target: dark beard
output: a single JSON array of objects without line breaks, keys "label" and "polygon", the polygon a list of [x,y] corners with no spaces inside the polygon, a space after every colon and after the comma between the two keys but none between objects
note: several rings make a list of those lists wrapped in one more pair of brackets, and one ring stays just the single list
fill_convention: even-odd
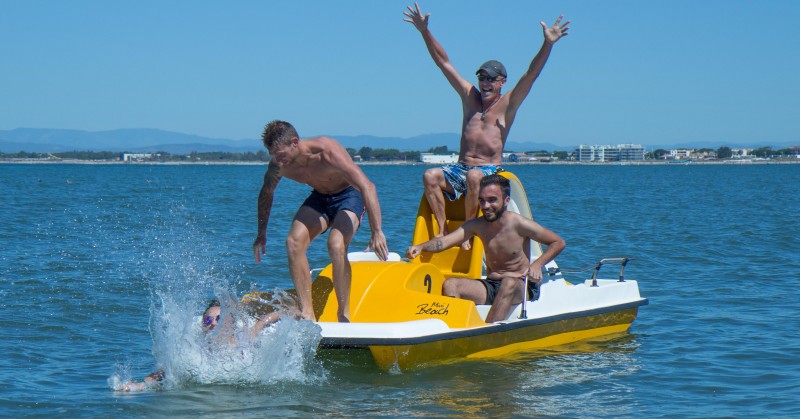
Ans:
[{"label": "dark beard", "polygon": [[491,219],[489,219],[484,213],[484,219],[488,222],[494,222],[501,218],[507,208],[503,207],[495,213],[495,217]]}]

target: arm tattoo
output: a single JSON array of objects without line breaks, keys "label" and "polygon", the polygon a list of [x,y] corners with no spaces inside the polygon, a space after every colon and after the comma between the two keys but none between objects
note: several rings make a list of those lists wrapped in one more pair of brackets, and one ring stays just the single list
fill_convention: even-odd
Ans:
[{"label": "arm tattoo", "polygon": [[442,250],[443,248],[443,244],[441,240],[440,239],[436,239],[431,241],[430,241],[424,245],[422,250],[429,252],[438,252]]}]

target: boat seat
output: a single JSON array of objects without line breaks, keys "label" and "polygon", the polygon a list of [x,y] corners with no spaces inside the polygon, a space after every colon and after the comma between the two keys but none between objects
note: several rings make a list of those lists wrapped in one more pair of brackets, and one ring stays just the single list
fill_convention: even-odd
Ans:
[{"label": "boat seat", "polygon": [[[445,278],[457,277],[470,278],[480,278],[483,273],[483,245],[479,239],[475,237],[469,250],[465,250],[459,246],[452,247],[437,253],[422,252],[420,257],[413,259],[410,263],[432,263],[441,271]],[[420,203],[412,243],[416,245],[428,241],[439,233],[438,224],[423,193]],[[446,222],[448,231],[453,231],[463,224],[465,211],[464,206],[464,196],[455,201],[445,200],[445,206]]]}]

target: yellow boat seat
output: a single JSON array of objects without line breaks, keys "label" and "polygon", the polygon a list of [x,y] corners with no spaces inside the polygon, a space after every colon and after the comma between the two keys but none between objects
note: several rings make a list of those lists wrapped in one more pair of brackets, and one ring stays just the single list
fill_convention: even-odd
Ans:
[{"label": "yellow boat seat", "polygon": [[[441,271],[445,278],[455,277],[474,278],[480,278],[483,274],[482,262],[484,249],[482,242],[475,236],[469,250],[465,250],[459,246],[452,247],[437,253],[422,252],[420,256],[410,261],[412,263],[430,263],[434,265]],[[423,193],[419,204],[412,242],[415,245],[425,242],[433,238],[439,232],[438,223]],[[447,229],[451,232],[458,228],[465,220],[464,195],[454,202],[445,199],[445,212]]]}]

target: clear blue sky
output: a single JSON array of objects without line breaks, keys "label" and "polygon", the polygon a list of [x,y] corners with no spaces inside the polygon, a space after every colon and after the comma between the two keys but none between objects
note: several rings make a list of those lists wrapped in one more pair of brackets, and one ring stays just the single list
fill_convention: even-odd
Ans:
[{"label": "clear blue sky", "polygon": [[[301,135],[368,135],[410,137],[422,134],[460,131],[460,100],[431,60],[417,31],[402,19],[407,1],[196,1],[17,1],[0,2],[0,129],[28,128],[62,128],[94,131],[124,128],[153,128],[227,139],[258,138],[265,121],[282,118],[295,124]],[[704,140],[738,143],[756,141],[800,143],[800,1],[486,1],[422,1],[422,11],[431,14],[430,27],[461,74],[470,79],[483,60],[499,59],[508,67],[510,88],[542,45],[541,20],[551,24],[560,13],[572,21],[570,34],[556,45],[548,63],[518,115],[508,140],[544,142],[562,145],[613,143],[669,144]]]}]

